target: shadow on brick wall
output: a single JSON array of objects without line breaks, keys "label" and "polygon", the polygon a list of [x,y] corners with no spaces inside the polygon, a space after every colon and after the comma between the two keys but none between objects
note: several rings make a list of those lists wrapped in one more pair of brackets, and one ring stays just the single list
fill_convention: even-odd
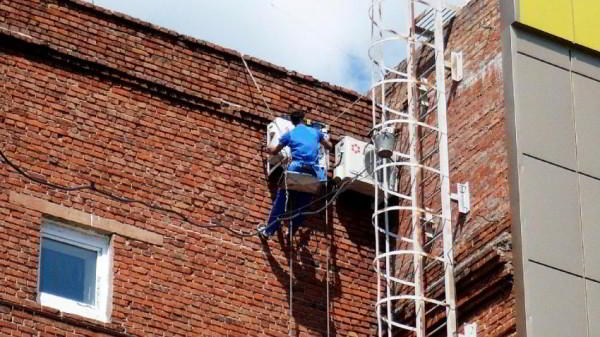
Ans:
[{"label": "shadow on brick wall", "polygon": [[[292,310],[294,326],[292,328],[294,336],[298,334],[300,329],[323,335],[327,335],[327,313],[328,299],[326,295],[327,289],[326,262],[319,263],[309,248],[309,243],[313,229],[307,226],[300,229],[293,239],[293,247],[290,247],[290,241],[281,230],[277,232],[277,240],[286,259],[285,265],[278,262],[273,255],[267,242],[263,241],[263,249],[274,274],[286,292],[288,304],[291,296],[293,299]],[[329,282],[329,302],[341,295],[341,289],[335,266],[330,266],[331,276]],[[290,255],[292,256],[293,266],[292,294],[290,294],[290,278],[289,267]],[[331,261],[335,261],[336,248],[331,246]],[[336,336],[335,326],[331,323],[329,332]]]},{"label": "shadow on brick wall", "polygon": [[373,227],[371,223],[371,219],[373,212],[372,206],[373,200],[372,198],[353,191],[345,191],[338,198],[335,209],[337,218],[345,228],[350,240],[354,244],[362,251],[362,248],[370,248],[371,252],[374,248],[374,234]]}]

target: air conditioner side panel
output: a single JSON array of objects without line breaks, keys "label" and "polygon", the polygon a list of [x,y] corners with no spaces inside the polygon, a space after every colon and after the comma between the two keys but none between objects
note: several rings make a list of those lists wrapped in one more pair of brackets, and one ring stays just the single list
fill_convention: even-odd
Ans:
[{"label": "air conditioner side panel", "polygon": [[[267,125],[267,135],[266,144],[267,146],[279,144],[279,140],[282,135],[287,132],[292,130],[294,126],[291,122],[285,119],[278,117],[272,122]],[[275,155],[269,155],[267,162],[267,169],[268,175],[271,175],[281,164],[285,159],[290,157],[291,153],[289,147],[285,147],[279,154]]]},{"label": "air conditioner side panel", "polygon": [[[373,145],[361,141],[345,135],[336,146],[336,162],[340,162],[340,165],[335,169],[334,176],[344,181],[345,180],[353,179],[360,175],[348,188],[365,195],[374,196],[374,192],[373,170],[375,166],[374,160],[380,161],[384,159],[376,159]],[[394,167],[388,168],[388,188],[392,191],[397,191],[397,175],[398,169]],[[379,181],[383,184],[383,175],[379,173]],[[399,157],[394,159],[399,160]]]}]

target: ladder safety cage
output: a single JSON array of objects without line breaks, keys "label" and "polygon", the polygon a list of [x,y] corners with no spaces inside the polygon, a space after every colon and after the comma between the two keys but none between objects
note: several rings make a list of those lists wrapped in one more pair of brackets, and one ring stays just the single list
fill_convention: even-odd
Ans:
[{"label": "ladder safety cage", "polygon": [[[450,183],[449,177],[446,88],[446,65],[444,49],[444,25],[454,18],[456,8],[441,0],[372,0],[369,15],[372,26],[372,42],[368,51],[372,66],[372,84],[371,91],[373,128],[371,132],[374,142],[381,133],[393,133],[395,140],[393,152],[403,160],[378,161],[372,173],[383,177],[383,181],[375,180],[373,223],[375,230],[375,257],[373,262],[377,277],[377,299],[375,305],[377,321],[378,337],[405,336],[425,337],[441,332],[445,327],[447,336],[457,337]],[[394,179],[397,187],[392,190],[386,179]],[[454,55],[454,64],[463,62]],[[390,178],[391,170],[398,176]],[[463,77],[459,74],[453,78]]]}]

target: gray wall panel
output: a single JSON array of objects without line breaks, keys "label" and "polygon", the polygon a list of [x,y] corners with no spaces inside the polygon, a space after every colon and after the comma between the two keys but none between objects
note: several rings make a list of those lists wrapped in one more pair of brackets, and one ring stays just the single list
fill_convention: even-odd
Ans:
[{"label": "gray wall panel", "polygon": [[600,144],[600,82],[577,74],[573,74],[573,85],[574,105],[577,140],[577,157],[579,170],[584,173],[600,178],[600,157],[598,147]]},{"label": "gray wall panel", "polygon": [[518,51],[553,64],[566,69],[570,69],[570,55],[569,48],[555,42],[535,35],[529,32],[521,30],[514,30],[517,37],[515,41],[516,49]]},{"label": "gray wall panel", "polygon": [[600,337],[600,281],[600,260],[600,180],[592,178],[600,178],[600,54],[587,54],[564,42],[528,31],[519,25],[512,25],[503,42],[503,58],[505,89],[505,98],[507,143],[509,147],[511,206],[513,214],[513,240],[515,267],[515,296],[517,300],[517,331],[520,336]]},{"label": "gray wall panel", "polygon": [[600,59],[597,55],[593,56],[589,54],[575,49],[572,53],[572,70],[580,74],[600,80]]},{"label": "gray wall panel", "polygon": [[582,225],[583,240],[584,244],[585,268],[585,273],[587,277],[600,281],[600,181],[581,175],[579,175],[580,182]]},{"label": "gray wall panel", "polygon": [[516,95],[515,99],[517,115],[517,141],[521,152],[528,153],[541,158],[571,169],[576,169],[575,146],[575,133],[572,109],[571,81],[570,72],[553,66],[532,58],[519,54],[516,59],[518,78],[516,85]]},{"label": "gray wall panel", "polygon": [[522,156],[520,173],[521,177],[521,191],[520,195],[522,204],[521,215],[522,234],[524,243],[523,253],[526,259],[531,259],[579,275],[583,274],[582,236],[581,232],[577,174],[572,172],[526,156]]},{"label": "gray wall panel", "polygon": [[587,337],[587,326],[585,296],[585,284],[583,278],[578,277],[533,263],[528,261],[526,269],[527,305],[528,313],[527,318],[528,330],[528,337]]},{"label": "gray wall panel", "polygon": [[525,297],[525,289],[523,276],[524,262],[522,251],[521,226],[521,207],[518,184],[519,175],[518,172],[518,163],[519,153],[516,141],[516,122],[513,80],[518,74],[514,73],[513,60],[516,56],[516,52],[512,45],[515,38],[514,31],[511,27],[503,32],[503,48],[502,61],[503,70],[505,129],[507,137],[506,142],[508,152],[510,201],[512,222],[511,226],[514,273],[514,284],[513,291],[514,295],[517,299],[516,304],[517,336],[526,336],[526,325],[524,324],[526,315],[525,304],[523,300]]},{"label": "gray wall panel", "polygon": [[587,294],[588,313],[589,323],[589,337],[600,337],[600,283],[595,282],[587,280],[586,282]]},{"label": "gray wall panel", "polygon": [[514,2],[518,0],[500,0],[501,22],[501,30],[503,31],[509,26],[516,21],[517,15],[516,9],[519,7]]}]

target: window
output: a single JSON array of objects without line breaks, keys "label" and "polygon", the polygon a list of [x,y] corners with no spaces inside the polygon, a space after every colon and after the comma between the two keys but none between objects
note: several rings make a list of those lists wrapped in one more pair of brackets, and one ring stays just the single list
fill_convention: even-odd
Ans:
[{"label": "window", "polygon": [[109,316],[109,284],[110,280],[109,238],[98,234],[73,228],[52,220],[45,219],[42,226],[39,277],[39,302],[43,305],[55,308],[64,312],[75,314],[89,318],[106,322]]}]

